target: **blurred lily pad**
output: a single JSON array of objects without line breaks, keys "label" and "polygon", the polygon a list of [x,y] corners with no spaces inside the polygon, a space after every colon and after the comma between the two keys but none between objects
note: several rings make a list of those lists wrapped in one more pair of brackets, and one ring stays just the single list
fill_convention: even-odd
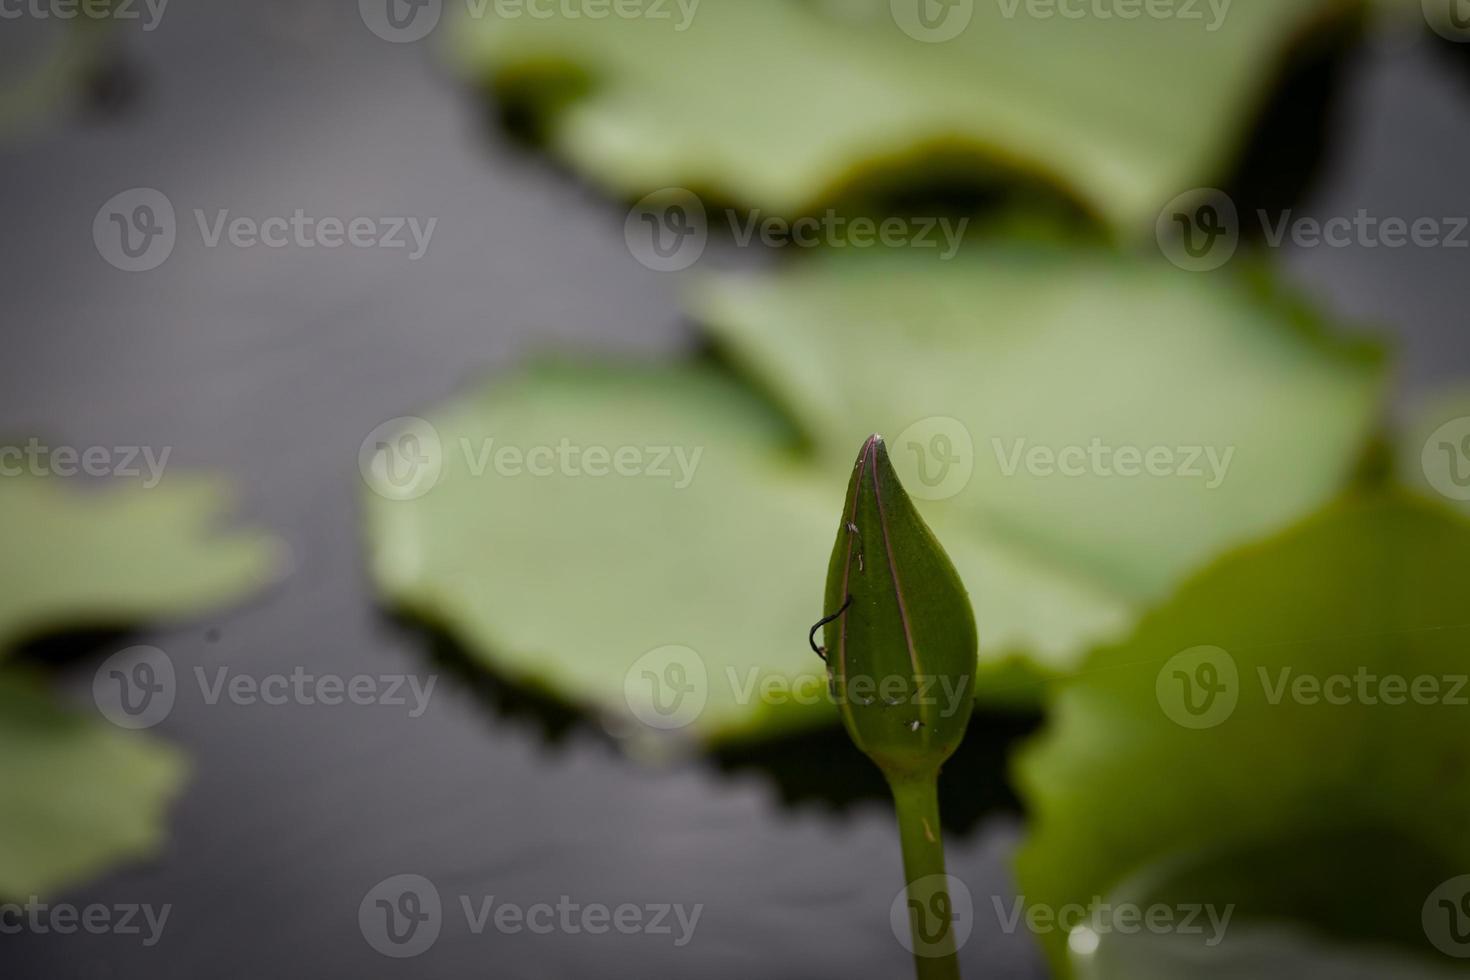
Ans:
[{"label": "blurred lily pad", "polygon": [[635,16],[496,15],[498,6],[476,7],[458,21],[454,54],[466,73],[487,81],[546,135],[554,151],[615,193],[634,197],[676,184],[786,217],[816,208],[877,171],[924,177],[937,169],[1001,179],[1021,175],[1053,184],[1115,226],[1136,232],[1149,229],[1165,201],[1225,175],[1289,45],[1315,25],[1358,8],[1345,0],[1272,0],[1268,3],[1169,4],[1169,16],[1102,16],[1083,4],[1068,10],[1027,0],[939,3],[923,0],[706,0],[694,3],[634,3]]},{"label": "blurred lily pad", "polygon": [[[72,486],[55,477],[0,476],[0,537],[7,545],[0,566],[0,660],[19,644],[53,631],[128,625],[138,620],[185,615],[238,598],[274,579],[281,568],[279,544],[257,533],[222,533],[214,526],[226,503],[222,487],[212,481],[171,476],[154,487]],[[0,668],[0,833],[0,896],[25,898],[69,884],[118,860],[152,852],[164,836],[163,810],[179,789],[186,769],[177,753],[155,740],[70,713],[54,702],[37,678],[17,665]]]},{"label": "blurred lily pad", "polygon": [[170,475],[156,486],[77,486],[56,478],[25,475],[0,477],[0,538],[6,542],[5,560],[0,563],[0,657],[14,645],[51,630],[118,626],[144,619],[176,617],[231,601],[273,580],[282,568],[282,552],[277,541],[255,533],[223,533],[217,526],[229,503],[223,486],[209,479]]},{"label": "blurred lily pad", "polygon": [[[1146,618],[1129,641],[1097,652],[1056,692],[1050,727],[1021,757],[1016,769],[1034,820],[1018,861],[1019,890],[1033,907],[1057,909],[1110,896],[1142,907],[1230,909],[1236,924],[1212,953],[1198,937],[1173,930],[1170,953],[1216,964],[1248,962],[1261,928],[1296,927],[1338,943],[1375,944],[1447,969],[1470,952],[1464,910],[1470,907],[1470,843],[1463,830],[1470,813],[1465,776],[1470,769],[1469,633],[1463,609],[1470,578],[1470,524],[1443,507],[1393,491],[1348,498],[1277,538],[1233,553],[1187,584],[1178,596]],[[1089,959],[1110,945],[1084,932],[1052,929],[1040,936],[1061,976],[1147,976],[1145,971],[1092,972]]]},{"label": "blurred lily pad", "polygon": [[[613,724],[679,730],[711,742],[835,722],[823,665],[807,646],[807,630],[818,618],[832,527],[831,499],[841,499],[850,464],[818,471],[797,451],[790,427],[747,389],[709,367],[619,367],[545,363],[489,386],[432,415],[416,435],[418,448],[431,446],[436,478],[420,495],[400,500],[385,483],[367,497],[373,571],[393,603],[452,630],[473,657],[524,685],[609,715]],[[1017,551],[960,532],[949,549],[965,583],[990,601],[992,635],[1069,649],[1081,634],[1108,634],[1124,622],[1121,608]]]},{"label": "blurred lily pad", "polygon": [[81,879],[121,859],[146,855],[156,850],[164,835],[164,811],[183,783],[186,767],[179,753],[155,739],[118,729],[98,719],[79,716],[60,707],[38,679],[14,667],[0,671],[0,784],[6,788],[0,795],[0,897],[24,900]]},{"label": "blurred lily pad", "polygon": [[[823,255],[774,274],[717,277],[695,294],[694,312],[726,354],[790,414],[829,470],[868,432],[884,432],[905,484],[927,500],[925,519],[952,521],[1118,603],[1133,607],[1165,597],[1181,577],[1236,543],[1273,533],[1332,499],[1350,475],[1374,427],[1385,379],[1380,351],[1331,340],[1311,316],[1246,277],[1204,276],[1098,249],[1006,240],[970,245],[949,263],[912,249]],[[997,609],[974,583],[983,648],[995,645]],[[1054,666],[1065,667],[1085,650],[1082,636],[1042,652]]]}]

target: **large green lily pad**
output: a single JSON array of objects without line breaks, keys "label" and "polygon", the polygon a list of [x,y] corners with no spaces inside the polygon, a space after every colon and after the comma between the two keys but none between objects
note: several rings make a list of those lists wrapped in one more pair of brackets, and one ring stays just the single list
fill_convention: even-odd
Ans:
[{"label": "large green lily pad", "polygon": [[[1470,794],[1465,776],[1470,769],[1470,649],[1464,598],[1470,586],[1470,523],[1438,504],[1387,492],[1349,498],[1276,539],[1235,552],[1192,581],[1169,603],[1147,617],[1130,640],[1095,653],[1055,695],[1050,728],[1021,758],[1016,770],[1032,816],[1031,833],[1018,858],[1019,890],[1034,907],[1055,909],[1105,896],[1141,906],[1231,905],[1239,936],[1225,933],[1222,953],[1212,955],[1199,938],[1174,935],[1172,946],[1194,943],[1190,957],[1219,964],[1249,952],[1265,930],[1289,923],[1341,941],[1383,945],[1449,968],[1470,952],[1461,916],[1470,887]],[[1088,968],[1093,943],[1058,930],[1040,936],[1062,976],[1112,976]],[[1114,935],[1113,951],[1131,945]]]},{"label": "large green lily pad", "polygon": [[[452,629],[473,656],[515,681],[612,716],[715,741],[835,721],[822,663],[807,646],[807,630],[820,617],[826,559],[850,466],[815,470],[796,452],[791,431],[764,403],[721,373],[702,367],[607,367],[543,364],[512,378],[501,379],[430,416],[414,447],[437,444],[438,476],[411,500],[367,494],[372,570],[391,602]],[[1003,669],[1000,653],[1021,647],[1072,650],[1081,635],[1111,635],[1126,621],[1115,603],[1001,543],[937,528],[971,593],[983,596],[993,670]],[[507,447],[522,452],[562,445],[630,450],[627,472],[668,471],[666,475],[579,476],[558,464],[549,476],[496,468],[493,454]],[[687,482],[676,453],[697,462]],[[475,461],[489,450],[480,476]]]},{"label": "large green lily pad", "polygon": [[[1086,248],[998,241],[969,246],[947,263],[919,250],[854,252],[799,264],[776,274],[718,277],[695,294],[694,313],[725,351],[795,419],[827,469],[838,469],[865,432],[884,432],[906,486],[933,498],[925,514],[966,526],[1123,604],[1162,599],[1182,576],[1236,543],[1276,531],[1330,500],[1350,474],[1375,423],[1383,382],[1381,358],[1373,351],[1332,341],[1307,315],[1239,278],[1186,273],[1164,264]],[[979,593],[982,647],[991,633],[983,589]]]},{"label": "large green lily pad", "polygon": [[1223,177],[1292,40],[1322,20],[1356,8],[1343,0],[1273,0],[1267,3],[1168,3],[1169,16],[1097,16],[1096,5],[916,0],[703,0],[692,5],[638,0],[631,7],[658,16],[563,16],[555,5],[479,5],[456,23],[454,54],[466,73],[489,81],[543,125],[554,151],[615,193],[636,197],[666,186],[684,186],[786,217],[814,209],[872,171],[911,173],[958,165],[968,174],[1021,174],[1053,183],[1111,223],[1135,232],[1151,229],[1160,207],[1180,193]]}]

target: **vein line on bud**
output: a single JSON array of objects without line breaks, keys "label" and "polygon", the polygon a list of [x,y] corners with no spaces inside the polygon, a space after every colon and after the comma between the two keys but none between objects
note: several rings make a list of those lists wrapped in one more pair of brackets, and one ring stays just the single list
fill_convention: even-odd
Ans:
[{"label": "vein line on bud", "polygon": [[908,655],[916,677],[921,675],[916,647],[914,643],[902,585],[896,566],[889,537],[889,531],[877,469],[876,453],[871,450],[882,441],[880,436],[875,435],[870,438],[863,457],[871,460],[874,497],[879,516],[879,523],[883,538],[884,550],[897,602]]}]

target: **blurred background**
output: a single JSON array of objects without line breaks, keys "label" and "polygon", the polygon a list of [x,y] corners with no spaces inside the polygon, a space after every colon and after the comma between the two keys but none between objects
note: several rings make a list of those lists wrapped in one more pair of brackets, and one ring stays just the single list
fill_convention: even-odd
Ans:
[{"label": "blurred background", "polygon": [[[605,712],[635,652],[585,684],[555,648],[576,624],[617,618],[599,584],[660,567],[687,584],[724,559],[687,538],[643,537],[652,558],[614,558],[586,527],[659,521],[578,496],[554,497],[567,510],[523,518],[536,501],[430,493],[369,528],[394,494],[374,485],[370,435],[405,418],[430,417],[445,440],[535,354],[566,351],[586,363],[696,364],[738,379],[740,394],[778,416],[775,455],[812,469],[817,526],[791,599],[789,647],[750,656],[764,670],[813,666],[806,643],[854,442],[823,446],[824,420],[847,402],[801,381],[818,334],[783,348],[783,330],[831,308],[840,328],[880,301],[809,298],[782,314],[712,312],[689,296],[701,274],[746,284],[821,266],[788,227],[800,213],[969,219],[975,235],[1018,237],[1105,255],[1074,303],[1116,320],[1146,309],[1235,308],[1223,280],[1269,278],[1335,346],[1322,362],[1353,364],[1346,347],[1367,340],[1393,351],[1363,397],[1257,366],[1312,361],[1314,347],[1177,339],[1204,413],[1260,412],[1253,433],[1281,426],[1272,466],[1322,470],[1279,496],[1242,443],[1243,494],[1199,522],[1242,520],[1122,593],[1149,610],[1220,553],[1283,531],[1349,486],[1403,482],[1447,523],[1454,504],[1395,442],[1470,376],[1466,173],[1470,173],[1470,45],[1451,7],[1343,8],[1270,25],[1244,0],[1207,43],[1236,51],[1222,60],[1181,47],[1150,72],[1220,64],[1196,89],[1234,88],[1230,106],[1177,99],[1112,39],[1133,21],[1081,19],[1053,38],[1034,10],[1018,65],[1085,64],[1077,98],[1111,90],[1144,121],[1090,119],[1075,148],[1025,120],[1067,94],[1038,88],[1035,106],[1002,89],[975,131],[949,106],[907,166],[902,132],[868,146],[847,126],[819,153],[798,111],[806,90],[773,83],[761,46],[802,41],[784,21],[729,38],[719,58],[608,30],[609,20],[457,16],[455,6],[270,0],[76,8],[51,0],[2,8],[0,443],[19,448],[0,483],[3,565],[0,774],[0,957],[5,977],[258,977],[907,976],[898,844],[882,781],[830,719],[770,722],[729,715],[741,738],[652,749]],[[1011,912],[1028,894],[1012,863],[1034,813],[1014,755],[1051,721],[1048,693],[981,707],[943,785],[950,870],[971,893],[961,961],[969,976],[1034,978],[1087,972]],[[992,57],[901,32],[905,16],[789,1],[809,30],[839,39],[806,67],[811,112],[906,113],[893,79],[935,58],[963,90],[962,59]],[[416,581],[396,563],[434,565],[429,528],[465,528],[452,563],[475,551],[544,602],[514,623],[475,621],[475,576]],[[1396,975],[1346,939],[1299,961],[1200,959],[1098,971],[1109,976],[1207,976]],[[1015,624],[995,676],[1061,683],[1091,647],[1125,642],[1134,621],[1062,628],[1046,668],[1023,668],[1025,639],[1064,618],[1043,595],[1031,620]],[[1433,242],[1391,248],[1357,230],[1340,245],[1268,236],[1276,220],[1321,222],[1361,212],[1437,223]],[[1009,276],[988,259],[933,286],[879,266],[860,275],[871,289],[984,309]],[[1167,233],[1173,199],[1206,232],[1230,203],[1241,254],[1206,270]],[[673,595],[634,610],[646,622],[670,606],[729,606],[727,633],[766,608],[763,592]],[[635,398],[590,384],[582,412],[649,428],[657,376]],[[1087,512],[1086,490],[1050,501],[1042,484],[1022,483],[995,524],[1026,527],[1049,507]],[[295,212],[347,226],[365,215],[364,247],[307,245],[286,230]],[[1426,977],[1456,972],[1470,936],[1427,942],[1411,925],[1407,954]],[[298,674],[372,684],[366,696],[330,704],[271,679]],[[765,529],[719,500],[666,518],[758,536]],[[565,520],[595,569],[554,571],[578,542],[557,541],[545,566],[518,556]],[[557,433],[566,420],[534,396],[484,423]],[[577,907],[546,932],[495,924],[494,907]],[[1175,347],[1145,340],[1138,373],[1108,390],[1155,389]],[[920,397],[932,362],[917,356],[881,400]],[[636,907],[636,928],[587,929],[582,908]],[[167,674],[169,706],[142,712],[113,673],[151,689]],[[783,241],[739,240],[750,213],[788,222]],[[278,216],[283,246],[232,245],[236,217],[246,240]],[[1068,406],[1060,415],[1112,419],[1123,399]],[[668,70],[644,72],[590,53],[605,44]],[[583,111],[612,73],[624,72],[604,115]],[[535,666],[495,660],[495,642],[518,643]],[[715,475],[725,472],[719,435],[699,435]],[[1067,264],[1025,288],[1067,292]],[[931,400],[898,419],[961,416]],[[1106,562],[1089,553],[1075,574],[1103,582]],[[1110,301],[1156,271],[1164,285]],[[1444,631],[1450,622],[1425,607],[1420,625]],[[990,433],[971,426],[975,452],[989,454]],[[1133,163],[1178,154],[1153,175]],[[1470,871],[1434,863],[1433,882]],[[675,186],[690,199],[644,198]],[[695,227],[702,251],[678,252]],[[565,45],[543,33],[572,23]]]}]

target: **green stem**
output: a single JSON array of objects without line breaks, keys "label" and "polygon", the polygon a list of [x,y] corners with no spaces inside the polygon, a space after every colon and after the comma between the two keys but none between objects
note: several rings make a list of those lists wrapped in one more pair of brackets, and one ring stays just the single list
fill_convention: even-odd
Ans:
[{"label": "green stem", "polygon": [[945,881],[945,865],[937,793],[937,772],[918,776],[889,776],[898,816],[917,980],[960,980],[953,930],[952,906]]}]

